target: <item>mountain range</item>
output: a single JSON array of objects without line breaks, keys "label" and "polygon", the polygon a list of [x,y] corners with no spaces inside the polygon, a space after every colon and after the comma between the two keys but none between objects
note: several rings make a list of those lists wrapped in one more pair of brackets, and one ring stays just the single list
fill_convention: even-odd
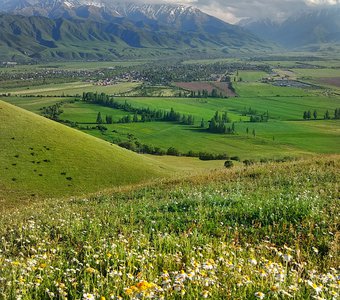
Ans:
[{"label": "mountain range", "polygon": [[36,59],[40,60],[59,59],[110,59],[120,57],[138,57],[167,55],[220,55],[224,53],[241,52],[248,52],[258,50],[264,51],[272,49],[272,45],[239,26],[232,25],[212,16],[206,14],[196,8],[181,5],[115,4],[109,2],[100,2],[80,0],[45,0],[41,1],[31,0],[0,0],[2,15],[0,15],[0,46],[1,52],[0,59]]},{"label": "mountain range", "polygon": [[184,5],[119,3],[111,0],[0,0],[0,60],[83,60],[100,60],[120,58],[169,57],[175,56],[206,57],[223,56],[227,54],[236,54],[260,52],[271,52],[277,49],[295,49],[318,50],[326,45],[340,44],[340,7],[306,11],[280,22],[269,18],[265,20],[244,20],[236,25],[231,25],[196,8]]},{"label": "mountain range", "polygon": [[244,20],[238,25],[242,26],[261,38],[275,42],[283,47],[290,49],[301,48],[312,50],[317,50],[325,45],[340,43],[340,6],[334,6],[334,7],[315,10],[308,10],[291,16],[282,22],[278,22],[269,18],[262,20]]}]

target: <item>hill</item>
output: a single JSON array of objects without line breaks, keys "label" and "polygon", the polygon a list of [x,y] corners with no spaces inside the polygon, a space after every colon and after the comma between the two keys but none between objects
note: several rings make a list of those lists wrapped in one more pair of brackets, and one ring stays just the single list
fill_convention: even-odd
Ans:
[{"label": "hill", "polygon": [[0,120],[1,128],[0,143],[2,149],[0,155],[0,200],[47,197],[57,197],[67,195],[80,194],[97,191],[105,188],[130,184],[149,180],[157,176],[165,175],[164,167],[153,160],[134,153],[52,121],[4,102],[0,101]]},{"label": "hill", "polygon": [[298,300],[320,298],[337,299],[339,283],[339,203],[337,186],[339,181],[339,156],[319,156],[312,159],[279,164],[268,164],[234,168],[184,180],[169,181],[112,193],[102,193],[98,196],[41,202],[30,205],[19,206],[14,212],[4,211],[0,220],[0,261],[0,293],[6,298],[42,299],[60,297],[75,299],[141,299],[145,298],[160,299],[279,299],[293,298]]},{"label": "hill", "polygon": [[340,44],[340,6],[318,10],[308,10],[291,16],[283,22],[277,22],[270,19],[264,20],[251,21],[243,22],[243,27],[249,30],[261,38],[275,42],[287,48],[299,48],[303,47],[307,50],[318,50],[327,44]]}]

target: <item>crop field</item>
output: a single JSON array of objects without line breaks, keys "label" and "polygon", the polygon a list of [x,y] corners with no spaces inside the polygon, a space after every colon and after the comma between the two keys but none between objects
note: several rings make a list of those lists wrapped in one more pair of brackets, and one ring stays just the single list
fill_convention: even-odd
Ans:
[{"label": "crop field", "polygon": [[130,91],[140,85],[139,83],[129,82],[113,84],[114,85],[102,85],[84,82],[72,82],[70,83],[53,84],[45,85],[42,87],[23,88],[14,90],[6,89],[6,92],[12,95],[24,95],[59,96],[71,96],[82,95],[83,91],[92,92],[96,92],[100,93],[103,92],[109,94],[116,94],[125,93]]},{"label": "crop field", "polygon": [[319,81],[324,84],[328,85],[337,86],[335,87],[340,87],[340,77],[330,77],[328,78],[320,78]]},{"label": "crop field", "polygon": [[196,92],[201,92],[204,90],[211,94],[214,89],[216,89],[218,93],[218,94],[222,94],[222,96],[231,97],[235,96],[235,93],[228,88],[228,83],[218,82],[175,82],[174,85],[185,90]]}]

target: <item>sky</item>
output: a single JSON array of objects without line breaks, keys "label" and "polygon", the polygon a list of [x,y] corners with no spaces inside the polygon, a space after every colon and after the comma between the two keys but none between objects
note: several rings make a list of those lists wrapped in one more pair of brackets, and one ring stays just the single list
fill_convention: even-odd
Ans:
[{"label": "sky", "polygon": [[159,3],[164,2],[164,3],[185,4],[194,6],[209,14],[216,16],[230,23],[236,23],[242,19],[247,18],[254,18],[254,19],[270,17],[278,20],[282,20],[293,13],[310,8],[316,8],[328,6],[331,7],[335,5],[340,5],[340,0],[256,0],[252,1],[244,0],[149,0],[148,2]]}]

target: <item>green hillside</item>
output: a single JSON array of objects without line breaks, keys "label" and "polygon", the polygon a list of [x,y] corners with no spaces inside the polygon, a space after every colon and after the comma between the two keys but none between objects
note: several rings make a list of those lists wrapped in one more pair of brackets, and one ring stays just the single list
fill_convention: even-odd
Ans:
[{"label": "green hillside", "polygon": [[15,60],[20,61],[41,60],[94,60],[150,57],[166,55],[176,56],[187,55],[204,55],[208,53],[218,55],[225,53],[239,53],[242,46],[242,52],[246,53],[259,50],[263,51],[273,49],[271,45],[243,30],[220,21],[219,25],[221,29],[213,35],[202,28],[198,28],[194,31],[188,32],[177,31],[171,27],[161,26],[156,30],[147,24],[136,24],[130,20],[119,19],[108,22],[97,22],[89,20],[72,20],[60,19],[54,20],[43,17],[34,16],[30,17],[15,15],[0,14],[0,60]]},{"label": "green hillside", "polygon": [[97,191],[101,189],[144,181],[165,173],[161,165],[153,160],[123,149],[119,147],[54,122],[22,109],[0,101],[0,127],[1,131],[0,138],[1,149],[0,158],[0,200],[46,197],[56,197]]}]

